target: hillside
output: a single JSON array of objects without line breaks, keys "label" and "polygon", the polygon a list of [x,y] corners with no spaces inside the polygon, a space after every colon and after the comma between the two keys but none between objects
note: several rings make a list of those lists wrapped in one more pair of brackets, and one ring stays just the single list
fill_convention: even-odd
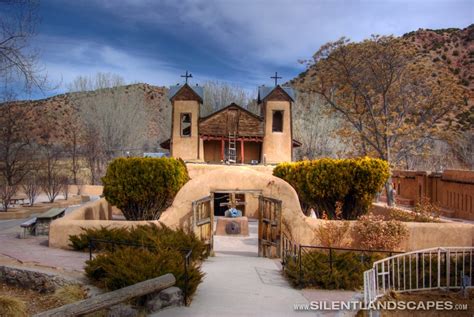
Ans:
[{"label": "hillside", "polygon": [[[57,95],[49,98],[38,100],[26,100],[14,102],[19,106],[26,107],[25,111],[27,120],[34,123],[32,128],[34,131],[34,135],[40,136],[41,127],[45,124],[46,120],[56,128],[52,132],[63,131],[61,134],[56,133],[53,137],[61,143],[68,137],[65,133],[77,117],[77,110],[81,110],[80,105],[84,103],[98,104],[109,101],[113,98],[114,102],[118,102],[117,107],[124,106],[127,100],[134,100],[138,103],[143,103],[147,112],[147,122],[143,123],[146,128],[147,133],[146,140],[151,149],[161,142],[169,137],[169,131],[171,112],[171,107],[169,102],[166,98],[167,89],[163,87],[152,86],[147,84],[133,84],[131,85],[86,92],[76,92]],[[84,124],[81,122],[76,122],[80,125]]]},{"label": "hillside", "polygon": [[[474,124],[474,23],[466,28],[462,29],[453,28],[436,30],[422,29],[405,34],[402,37],[415,44],[419,53],[431,59],[435,64],[441,67],[438,69],[433,69],[433,77],[442,68],[447,67],[451,73],[455,75],[459,80],[458,84],[466,90],[467,100],[468,106],[463,116],[459,118],[460,122],[466,130],[473,128]],[[313,66],[307,69],[288,83],[297,89],[311,83],[316,76]]]},{"label": "hillside", "polygon": [[474,24],[462,30],[454,28],[437,30],[422,29],[408,33],[402,36],[413,42],[417,47],[421,53],[430,55],[433,61],[437,63],[442,63],[446,65],[452,73],[458,77],[461,84],[469,89],[472,95],[474,91]]}]

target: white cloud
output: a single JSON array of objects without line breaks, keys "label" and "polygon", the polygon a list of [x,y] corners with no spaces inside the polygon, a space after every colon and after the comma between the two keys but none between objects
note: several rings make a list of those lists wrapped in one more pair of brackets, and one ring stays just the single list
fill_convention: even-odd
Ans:
[{"label": "white cloud", "polygon": [[120,75],[125,78],[127,82],[143,82],[158,85],[170,85],[176,82],[177,75],[181,70],[175,69],[172,65],[158,60],[140,56],[132,55],[128,52],[107,45],[81,40],[74,40],[69,38],[40,36],[38,40],[49,45],[42,47],[42,63],[52,83],[63,83],[59,89],[60,92],[65,91],[67,83],[72,82],[78,75],[92,75],[98,72],[109,72]]},{"label": "white cloud", "polygon": [[[421,28],[465,27],[473,21],[472,1],[460,0],[451,1],[403,0],[392,0],[334,1],[324,0],[316,1],[302,0],[298,1],[282,0],[264,1],[260,0],[250,1],[228,0],[224,1],[198,0],[189,0],[175,1],[127,0],[118,5],[114,2],[105,2],[105,6],[128,21],[132,24],[145,22],[174,29],[177,37],[190,33],[214,42],[221,48],[243,62],[249,62],[249,58],[257,61],[282,65],[295,64],[299,58],[308,58],[325,42],[335,40],[342,36],[347,36],[355,40],[360,40],[374,34],[393,34],[398,35]],[[189,42],[197,39],[189,37]]]}]

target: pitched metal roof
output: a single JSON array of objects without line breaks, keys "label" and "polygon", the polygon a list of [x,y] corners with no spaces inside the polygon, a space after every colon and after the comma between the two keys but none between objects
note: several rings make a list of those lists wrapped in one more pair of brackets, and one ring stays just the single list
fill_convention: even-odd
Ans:
[{"label": "pitched metal roof", "polygon": [[258,103],[259,103],[269,95],[272,91],[278,87],[282,88],[285,93],[289,96],[292,101],[295,101],[295,94],[294,90],[290,87],[277,85],[278,86],[273,87],[261,86],[258,89]]},{"label": "pitched metal roof", "polygon": [[187,86],[193,90],[201,99],[202,101],[204,98],[204,92],[203,87],[196,85],[190,85],[186,84],[182,85],[178,84],[179,85],[170,86],[168,93],[168,98],[171,99],[184,87]]}]

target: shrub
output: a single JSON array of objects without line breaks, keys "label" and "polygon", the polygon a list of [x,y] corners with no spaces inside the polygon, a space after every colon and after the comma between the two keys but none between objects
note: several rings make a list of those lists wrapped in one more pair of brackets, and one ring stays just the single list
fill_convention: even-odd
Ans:
[{"label": "shrub", "polygon": [[0,316],[11,317],[21,317],[28,316],[27,311],[26,304],[22,301],[16,298],[9,296],[4,295],[0,295]]},{"label": "shrub", "polygon": [[439,206],[436,203],[432,203],[429,197],[425,196],[422,196],[420,200],[415,206],[413,211],[416,213],[433,217],[439,217],[441,210]]},{"label": "shrub", "polygon": [[104,186],[104,195],[108,202],[117,207],[122,211],[127,220],[151,220],[158,219],[160,215],[166,208],[170,206],[175,196],[179,190],[189,179],[186,167],[183,161],[172,158],[118,158],[109,164],[106,174],[102,179]]},{"label": "shrub", "polygon": [[298,194],[303,210],[312,207],[321,215],[324,210],[330,219],[335,219],[336,203],[342,201],[342,219],[354,219],[366,213],[376,193],[380,191],[389,176],[389,167],[386,161],[366,157],[355,159],[323,159],[280,164],[274,169],[273,174],[283,179],[293,186]]},{"label": "shrub", "polygon": [[389,211],[388,219],[398,220],[404,222],[440,222],[439,217],[441,211],[438,205],[431,202],[429,198],[424,195],[419,202],[415,206],[413,211],[406,211],[395,208],[391,208]]},{"label": "shrub", "polygon": [[299,264],[297,260],[290,258],[287,259],[284,271],[286,276],[293,285],[301,288],[312,287],[327,289],[340,289],[353,290],[360,289],[363,284],[363,272],[371,268],[374,262],[384,257],[379,254],[366,254],[349,251],[333,251],[332,256],[332,273],[330,264],[329,253],[320,251],[310,251],[302,254],[301,263],[301,276],[299,269]]},{"label": "shrub", "polygon": [[327,221],[320,225],[316,230],[316,235],[318,236],[320,244],[325,247],[344,247],[348,242],[349,222],[345,221]]},{"label": "shrub", "polygon": [[393,220],[385,221],[382,216],[375,216],[370,214],[360,217],[356,223],[354,229],[358,239],[361,248],[371,250],[394,250],[399,247],[401,243],[408,235],[408,231],[405,225],[399,221]]},{"label": "shrub", "polygon": [[439,222],[441,221],[437,217],[433,217],[426,214],[400,210],[401,209],[391,208],[389,211],[388,219],[397,220],[403,222]]},{"label": "shrub", "polygon": [[[77,235],[73,235],[69,237],[70,245],[73,249],[82,251],[87,249],[89,244],[89,239],[108,240],[143,245],[155,250],[169,249],[176,250],[193,250],[192,255],[192,260],[203,259],[206,255],[206,245],[196,237],[193,233],[187,232],[182,229],[173,230],[163,225],[150,224],[135,226],[129,229],[125,228],[112,228],[102,227],[98,229],[83,229],[84,233]],[[112,251],[117,248],[121,247],[120,245],[116,246],[112,244],[106,243],[94,242],[94,250]]]},{"label": "shrub", "polygon": [[[143,248],[120,248],[114,251],[108,251],[99,255],[92,260],[86,262],[85,272],[87,276],[96,286],[110,290],[115,290],[166,274],[171,273],[176,277],[176,286],[184,290],[185,286],[185,276],[184,259],[183,255],[180,251],[168,249],[161,249],[157,251],[153,251]],[[187,289],[189,295],[193,294],[204,276],[196,262],[191,262],[188,266],[187,270],[189,279]]]}]

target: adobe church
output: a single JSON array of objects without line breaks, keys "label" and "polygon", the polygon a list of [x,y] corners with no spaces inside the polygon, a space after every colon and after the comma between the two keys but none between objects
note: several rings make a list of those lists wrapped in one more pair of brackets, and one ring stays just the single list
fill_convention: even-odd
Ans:
[{"label": "adobe church", "polygon": [[171,86],[169,92],[169,98],[172,104],[172,115],[171,138],[160,145],[164,148],[169,149],[172,157],[180,158],[188,162],[194,162],[240,164],[274,164],[293,160],[293,148],[302,144],[293,139],[292,122],[292,104],[295,98],[293,89],[277,85],[277,74],[275,74],[275,87],[260,86],[258,90],[258,104],[260,108],[260,115],[253,114],[237,104],[233,103],[205,117],[200,117],[200,107],[203,102],[204,91],[202,86],[188,84],[187,80],[190,76],[186,75],[186,83],[182,85]]}]

